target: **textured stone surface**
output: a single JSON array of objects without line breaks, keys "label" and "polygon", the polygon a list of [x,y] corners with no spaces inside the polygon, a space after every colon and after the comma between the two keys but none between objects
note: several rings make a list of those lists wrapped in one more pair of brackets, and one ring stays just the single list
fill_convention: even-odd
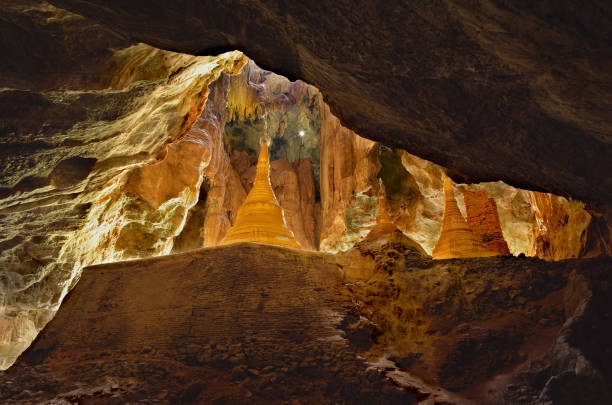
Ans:
[{"label": "textured stone surface", "polygon": [[529,196],[534,215],[534,243],[532,255],[558,260],[562,258],[577,257],[581,254],[582,247],[587,243],[588,234],[588,225],[592,217],[583,210],[583,206],[580,202],[562,199],[558,197],[537,192],[529,192]]},{"label": "textured stone surface", "polygon": [[221,49],[241,49],[263,67],[316,85],[345,125],[363,135],[455,169],[453,178],[471,182],[504,180],[513,186],[570,195],[579,199],[609,203],[612,199],[610,172],[610,108],[611,14],[602,2],[578,3],[571,0],[510,3],[498,0],[427,2],[319,2],[263,3],[253,1],[205,4],[193,0],[176,4],[158,0],[144,6],[104,0],[52,0],[53,4],[98,22],[134,41],[143,41],[159,47],[199,54]]},{"label": "textured stone surface", "polygon": [[200,250],[160,258],[103,265],[86,269],[79,284],[69,295],[54,319],[14,367],[0,374],[0,399],[3,403],[57,401],[104,403],[146,402],[151,403],[295,403],[415,403],[415,395],[398,388],[358,358],[339,329],[350,308],[346,295],[338,294],[341,283],[341,274],[332,255],[253,244],[241,244]]},{"label": "textured stone surface", "polygon": [[[27,126],[10,127],[4,120],[2,141],[0,177],[3,185],[0,203],[0,235],[2,240],[0,297],[0,336],[0,368],[8,367],[51,317],[64,296],[77,281],[83,266],[121,259],[169,253],[175,236],[180,232],[189,208],[196,203],[203,169],[213,157],[211,132],[223,130],[226,92],[221,89],[202,116],[210,85],[224,72],[236,74],[247,60],[242,54],[235,52],[216,57],[197,57],[162,51],[142,44],[114,51],[112,63],[114,75],[103,90],[97,89],[100,83],[81,83],[84,88],[68,91],[2,90],[13,94],[17,92],[40,100],[29,107],[13,111],[13,120],[28,122]],[[40,108],[47,113],[37,116],[30,116],[31,108]],[[198,119],[205,126],[188,133]]]},{"label": "textured stone surface", "polygon": [[376,158],[378,150],[376,143],[358,136],[352,131],[342,126],[339,120],[331,112],[328,106],[322,103],[320,107],[321,125],[321,173],[320,177],[321,207],[321,222],[320,249],[327,251],[347,250],[357,241],[363,238],[374,223],[376,214],[376,197],[370,195],[372,186],[378,184],[377,174],[380,167]]},{"label": "textured stone surface", "polygon": [[612,352],[610,345],[612,338],[612,295],[609,269],[603,271],[596,266],[582,270],[575,270],[570,274],[569,282],[564,294],[564,307],[566,320],[550,348],[538,358],[521,366],[503,393],[506,403],[552,403],[565,404],[588,403],[604,403],[612,401],[612,391],[609,382],[612,377]]},{"label": "textured stone surface", "polygon": [[58,314],[12,369],[0,373],[3,402],[78,401],[155,402],[164,403],[218,401],[280,402],[293,400],[312,403],[410,403],[418,399],[434,403],[465,404],[534,403],[534,398],[559,399],[568,393],[565,382],[587,388],[605,402],[610,395],[605,382],[609,380],[610,258],[554,262],[514,257],[461,259],[438,262],[426,257],[400,231],[360,244],[340,256],[254,244],[244,244],[205,249],[152,259],[101,265],[86,269],[77,287],[69,294]]},{"label": "textured stone surface", "polygon": [[610,258],[548,262],[536,259],[507,257],[462,259],[435,261],[421,256],[400,233],[372,241],[362,242],[340,256],[339,260],[356,309],[376,326],[373,331],[374,343],[363,356],[370,362],[387,360],[389,375],[401,382],[401,376],[392,374],[391,370],[402,370],[431,384],[457,392],[462,398],[458,404],[471,400],[478,404],[555,403],[581,403],[581,396],[605,403],[611,399],[608,383],[611,375],[609,366],[610,344]]},{"label": "textured stone surface", "polygon": [[[609,83],[609,13],[593,4],[576,7],[567,1],[509,5],[495,0],[456,5],[452,1],[433,4],[320,3],[316,10],[309,4],[214,3],[150,3],[146,6],[102,2],[62,0],[50,2],[6,0],[1,4],[0,119],[0,355],[4,368],[48,320],[63,295],[76,282],[81,265],[170,251],[176,234],[183,229],[179,250],[185,248],[199,216],[204,216],[211,234],[200,236],[202,243],[216,243],[229,226],[246,192],[217,139],[209,142],[211,160],[204,176],[210,197],[191,214],[186,212],[202,193],[198,185],[160,184],[159,195],[152,188],[156,178],[169,180],[168,171],[179,167],[183,156],[204,156],[194,141],[173,145],[193,125],[203,107],[207,86],[222,71],[237,73],[247,59],[235,52],[217,59],[168,52],[137,43],[140,39],[168,49],[215,55],[223,49],[242,49],[264,66],[320,86],[327,101],[342,123],[359,133],[445,164],[455,179],[493,179],[584,198],[588,205],[559,197],[533,198],[532,192],[496,184],[480,185],[497,201],[502,227],[511,251],[555,259],[611,252],[610,196]],[[427,244],[439,228],[441,188],[433,173],[443,169],[429,162],[417,164],[421,177],[406,167],[408,152],[396,151],[407,170],[400,173],[391,159],[363,161],[356,173],[374,177],[380,169],[402,174],[401,193],[389,198],[390,213],[398,227],[431,251]],[[373,224],[376,207],[372,182],[361,182],[353,200],[345,188],[333,210],[336,241],[328,246],[349,248]],[[254,84],[269,83],[283,94],[268,99],[270,106],[291,112],[309,134],[317,132],[318,100],[303,81],[285,88],[288,81],[253,71]],[[319,138],[310,136],[283,149],[289,160],[309,152],[316,178],[317,162],[312,155]],[[269,112],[267,123],[272,131],[295,136],[298,127]],[[301,212],[314,211],[314,222],[304,218],[304,235],[314,226],[314,244],[321,231],[315,187],[315,204],[302,207]],[[342,190],[346,170],[357,167],[346,154],[334,160],[341,170],[330,190]],[[290,108],[306,88],[307,115]],[[116,179],[135,168],[126,188]],[[175,177],[191,183],[196,178],[191,164],[190,175]],[[128,188],[144,196],[126,194]],[[248,108],[243,116],[254,116]]]}]

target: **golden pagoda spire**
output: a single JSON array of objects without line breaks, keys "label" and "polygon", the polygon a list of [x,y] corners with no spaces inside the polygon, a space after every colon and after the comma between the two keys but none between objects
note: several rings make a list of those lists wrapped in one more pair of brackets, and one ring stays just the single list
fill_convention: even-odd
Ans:
[{"label": "golden pagoda spire", "polygon": [[387,210],[385,194],[385,189],[381,179],[379,179],[379,211],[377,217],[377,224],[389,223],[393,223],[391,218]]},{"label": "golden pagoda spire", "polygon": [[268,151],[268,139],[264,138],[261,145],[261,149],[258,160],[256,174],[253,186],[243,204],[239,209],[235,224],[229,229],[219,245],[225,245],[240,242],[256,242],[300,249],[302,248],[286,225],[283,211],[276,198],[270,183],[270,171]]},{"label": "golden pagoda spire", "polygon": [[433,250],[432,255],[434,259],[460,258],[493,256],[497,253],[487,250],[480,240],[474,234],[463,217],[456,202],[451,181],[448,177],[445,177],[444,182],[445,205],[441,230],[439,238]]},{"label": "golden pagoda spire", "polygon": [[375,225],[366,236],[364,240],[370,240],[378,238],[383,235],[390,234],[400,230],[394,225],[388,212],[386,204],[385,191],[384,186],[381,180],[379,178],[379,210],[377,216]]}]

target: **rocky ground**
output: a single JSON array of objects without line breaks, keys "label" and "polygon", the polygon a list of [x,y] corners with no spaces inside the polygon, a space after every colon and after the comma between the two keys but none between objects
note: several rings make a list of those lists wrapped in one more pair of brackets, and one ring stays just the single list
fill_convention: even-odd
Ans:
[{"label": "rocky ground", "polygon": [[602,403],[612,400],[612,393],[605,382],[610,379],[612,323],[610,270],[612,262],[609,258],[547,262],[538,259],[522,257],[504,257],[438,260],[423,258],[412,248],[409,240],[399,232],[371,242],[362,242],[338,259],[357,312],[372,323],[374,342],[363,355],[371,361],[391,360],[397,368],[418,376],[428,383],[460,394],[463,401],[497,404],[502,403]]},{"label": "rocky ground", "polygon": [[60,403],[356,403],[413,403],[416,395],[399,388],[366,364],[345,342],[338,327],[347,312],[347,297],[340,294],[341,278],[333,256],[260,245],[242,244],[201,250],[161,258],[93,267],[85,271],[82,280],[65,301],[57,315],[17,364],[1,375],[0,401],[4,403],[35,403],[49,401]]},{"label": "rocky ground", "polygon": [[347,254],[337,256],[254,244],[242,244],[198,250],[164,257],[96,266],[86,269],[79,284],[68,296],[57,315],[14,366],[0,375],[0,400],[6,403],[298,403],[584,403],[584,388],[592,398],[612,399],[605,382],[610,378],[610,259],[605,258],[551,263],[529,258],[506,257],[434,261],[417,253],[400,233],[361,243]]}]

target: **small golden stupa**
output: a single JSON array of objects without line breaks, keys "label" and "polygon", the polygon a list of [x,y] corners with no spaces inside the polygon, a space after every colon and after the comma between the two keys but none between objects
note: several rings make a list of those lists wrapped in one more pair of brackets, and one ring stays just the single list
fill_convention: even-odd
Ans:
[{"label": "small golden stupa", "polygon": [[461,258],[494,256],[498,253],[488,250],[473,232],[462,215],[455,199],[451,181],[447,176],[444,180],[444,185],[445,205],[440,236],[432,252],[432,258],[437,259]]},{"label": "small golden stupa", "polygon": [[365,240],[375,239],[382,235],[392,233],[399,229],[394,225],[392,220],[387,210],[384,186],[382,182],[383,181],[379,181],[379,209],[375,225],[366,236]]},{"label": "small golden stupa", "polygon": [[235,224],[229,229],[219,245],[243,242],[253,242],[302,249],[292,233],[286,226],[283,210],[278,203],[270,183],[270,169],[268,153],[268,140],[264,138],[262,143],[257,165],[256,175],[253,186],[243,204],[239,209]]}]

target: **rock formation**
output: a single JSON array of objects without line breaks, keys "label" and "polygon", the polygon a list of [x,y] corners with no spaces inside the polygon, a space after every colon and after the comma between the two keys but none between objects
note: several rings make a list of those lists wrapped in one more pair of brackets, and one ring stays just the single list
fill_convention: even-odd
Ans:
[{"label": "rock formation", "polygon": [[[609,339],[612,335],[611,284],[610,258],[548,262],[534,258],[494,257],[436,261],[421,256],[398,233],[381,243],[362,242],[338,257],[346,283],[360,316],[371,322],[373,343],[360,355],[386,369],[386,375],[401,385],[409,385],[435,403],[473,404],[606,403],[612,400],[612,392],[607,382],[612,376]],[[450,390],[460,396],[456,399],[434,400],[437,391],[432,386]]]},{"label": "rock formation", "polygon": [[584,205],[576,201],[561,199],[555,196],[537,192],[529,192],[530,203],[533,208],[534,224],[533,232],[534,238],[531,255],[555,260],[571,257],[578,257],[582,248],[587,242],[587,227],[592,218],[584,209]]},{"label": "rock formation", "polygon": [[342,126],[339,121],[331,112],[328,106],[321,101],[321,170],[320,181],[321,203],[320,250],[333,252],[350,249],[356,241],[361,240],[367,233],[369,227],[374,224],[376,213],[376,197],[368,194],[378,182],[379,163],[376,158],[377,148],[376,143],[358,136],[352,131]]},{"label": "rock formation", "polygon": [[287,227],[285,222],[284,213],[277,200],[270,184],[270,169],[268,153],[268,141],[265,137],[262,142],[256,169],[256,174],[253,186],[249,192],[243,205],[239,208],[235,223],[227,232],[219,244],[223,245],[248,241],[302,249],[293,234]]},{"label": "rock formation", "polygon": [[[67,90],[43,91],[34,87],[18,91],[47,112],[35,118],[22,117],[29,126],[15,127],[2,139],[0,174],[2,185],[0,196],[0,237],[2,244],[0,257],[0,314],[0,368],[8,367],[54,314],[63,298],[78,281],[82,267],[91,264],[169,253],[175,236],[181,232],[188,211],[197,202],[202,174],[210,159],[215,159],[215,135],[220,141],[224,125],[227,82],[214,84],[223,73],[237,74],[246,62],[244,55],[234,51],[215,57],[197,57],[164,51],[142,44],[114,50],[106,72],[66,84]],[[201,131],[194,127],[196,121],[207,125]],[[67,14],[64,21],[76,22]]]},{"label": "rock formation", "polygon": [[[296,400],[317,404],[330,399],[342,403],[413,403],[418,400],[452,404],[529,404],[541,398],[555,402],[566,396],[576,403],[583,397],[605,403],[612,398],[607,382],[612,375],[609,352],[598,353],[610,340],[610,258],[548,262],[537,259],[502,257],[436,261],[422,255],[400,231],[373,240],[360,242],[354,249],[335,255],[247,243],[198,250],[170,256],[101,265],[85,269],[81,281],[69,295],[55,318],[12,368],[0,373],[0,401],[44,402],[151,401],[169,402],[240,401],[247,397],[251,403]],[[588,387],[586,393],[577,393],[574,387]]]},{"label": "rock formation", "polygon": [[[231,167],[224,164],[223,181],[211,180],[212,219],[203,229],[210,237],[204,238],[206,246],[215,246],[234,220],[237,208],[242,202],[253,181],[256,157],[254,151],[260,133],[268,126],[274,135],[270,153],[277,158],[271,162],[271,182],[279,203],[286,213],[287,225],[303,247],[334,252],[348,249],[363,238],[375,221],[376,207],[373,191],[377,188],[376,180],[380,175],[390,187],[389,211],[399,229],[431,252],[440,230],[444,204],[443,186],[444,168],[403,151],[390,149],[380,144],[363,142],[357,134],[342,127],[337,118],[330,113],[317,90],[299,81],[293,82],[258,67],[251,60],[239,75],[232,76],[228,95],[231,120],[225,128],[225,147],[228,152],[220,151],[219,156],[231,155]],[[508,254],[503,247],[502,237],[506,239],[510,252],[515,255],[524,254],[557,260],[577,256],[590,241],[602,240],[599,229],[580,237],[591,218],[577,203],[569,203],[562,197],[550,197],[558,217],[568,215],[568,223],[545,227],[537,224],[538,199],[530,198],[530,191],[517,189],[499,182],[474,185],[454,185],[457,191],[487,192],[495,196],[501,231],[485,237],[500,240],[499,254]],[[299,177],[296,163],[302,161],[301,156],[312,162],[314,177],[310,180],[309,169]],[[536,242],[543,246],[544,240],[551,244],[550,249],[537,249]],[[468,217],[463,199],[459,199],[459,209]],[[315,197],[320,186],[321,209]],[[305,128],[304,137],[298,136],[298,128]],[[236,175],[241,178],[242,188],[235,182]],[[606,249],[593,248],[590,255]],[[318,127],[321,132],[321,142],[316,135]],[[340,152],[352,150],[349,154]]]},{"label": "rock formation", "polygon": [[[153,2],[145,6],[116,0],[4,0],[0,6],[0,368],[7,368],[53,316],[64,298],[77,296],[79,320],[62,319],[55,330],[58,346],[33,350],[27,356],[29,364],[0,375],[1,401],[41,402],[201,402],[211,399],[289,400],[311,392],[304,402],[339,401],[358,395],[371,403],[380,399],[449,403],[610,403],[610,260],[599,256],[612,254],[611,95],[612,15],[602,2],[509,2],[500,0],[401,2]],[[347,254],[353,261],[337,263],[347,284],[339,286],[340,277],[324,277],[336,290],[303,282],[317,277],[310,270],[337,274],[337,268],[315,253],[266,246],[237,255],[243,264],[260,255],[280,267],[252,266],[263,274],[301,269],[284,280],[296,294],[259,293],[232,296],[254,304],[245,312],[205,300],[209,290],[221,285],[220,295],[237,292],[215,270],[216,259],[227,269],[237,266],[222,255],[204,253],[205,264],[196,252],[179,257],[178,275],[173,278],[172,260],[136,262],[138,280],[128,273],[103,267],[97,276],[110,277],[90,296],[78,291],[82,266],[148,257],[218,244],[237,217],[257,170],[254,166],[261,127],[270,126],[271,184],[290,228],[303,247]],[[499,253],[507,251],[554,261],[549,263],[527,258],[457,259],[440,263],[427,257],[409,240],[417,241],[429,253],[443,225],[444,172],[456,181],[451,192],[465,194],[453,208],[455,218],[463,214],[474,232]],[[248,326],[249,318],[280,326],[263,333],[263,343],[238,342],[230,348],[189,337],[204,321]],[[378,178],[384,181],[387,213],[398,230],[363,241],[376,222]],[[193,266],[204,280],[206,271],[216,273],[202,289],[177,298],[159,289],[167,279],[181,288]],[[324,328],[325,334],[289,333],[297,342],[302,336],[327,339],[314,344],[286,346],[268,334]],[[358,353],[410,395],[364,372]],[[329,345],[341,333],[328,326],[338,320],[352,348]],[[114,349],[88,353],[89,343],[131,347],[129,354]],[[150,348],[133,349],[151,330],[159,339]],[[280,345],[290,354],[263,367],[262,356],[273,357]],[[295,82],[256,67],[240,50]],[[287,306],[305,318],[274,317]],[[104,322],[110,327],[93,336],[87,332]],[[147,270],[159,270],[158,278],[144,278]],[[72,343],[87,335],[78,351]],[[442,388],[457,390],[458,400]],[[305,302],[313,311],[298,312]]]},{"label": "rock formation", "polygon": [[468,225],[472,230],[475,236],[480,239],[486,248],[501,255],[509,255],[510,253],[502,232],[496,204],[494,198],[489,198],[485,190],[473,191],[467,190],[463,193],[466,211],[466,220]]},{"label": "rock formation", "polygon": [[[61,299],[77,282],[81,268],[89,264],[155,255],[217,244],[234,221],[255,173],[254,162],[249,158],[238,164],[237,154],[249,152],[228,149],[225,98],[231,96],[233,108],[240,109],[231,86],[240,89],[246,76],[264,97],[269,124],[289,142],[276,148],[278,154],[294,160],[287,164],[284,157],[271,164],[271,181],[280,206],[291,214],[286,223],[304,248],[337,251],[348,249],[364,237],[375,222],[377,205],[374,193],[379,175],[396,190],[388,194],[389,213],[398,228],[430,252],[440,227],[443,205],[442,168],[400,150],[392,150],[359,136],[341,125],[316,89],[302,82],[292,82],[249,65],[249,73],[234,81],[248,60],[236,51],[216,57],[196,57],[163,51],[142,44],[113,50],[104,74],[77,78],[50,92],[39,89],[60,84],[32,79],[32,87],[7,90],[2,94],[37,105],[45,114],[27,115],[28,108],[13,109],[1,150],[0,233],[2,272],[0,319],[2,368],[10,364],[55,312]],[[584,203],[555,196],[534,198],[535,192],[515,189],[500,182],[477,185],[456,185],[456,189],[484,189],[496,200],[502,229],[512,254],[534,255],[555,260],[584,255],[595,256],[610,251],[610,231],[605,215],[586,213]],[[213,83],[225,73],[231,74],[229,92],[223,83]],[[82,21],[68,12],[61,21]],[[265,124],[257,112],[253,114],[255,126]],[[298,124],[303,125],[305,136],[299,140]],[[214,99],[207,105],[208,87]],[[232,129],[247,128],[233,121]],[[46,16],[58,11],[49,5]],[[230,109],[229,115],[241,117]]]},{"label": "rock formation", "polygon": [[434,259],[464,258],[475,257],[484,257],[496,255],[496,252],[486,248],[480,239],[467,224],[457,205],[454,194],[451,181],[447,176],[444,181],[444,187],[445,203],[444,212],[440,234],[432,253]]}]

